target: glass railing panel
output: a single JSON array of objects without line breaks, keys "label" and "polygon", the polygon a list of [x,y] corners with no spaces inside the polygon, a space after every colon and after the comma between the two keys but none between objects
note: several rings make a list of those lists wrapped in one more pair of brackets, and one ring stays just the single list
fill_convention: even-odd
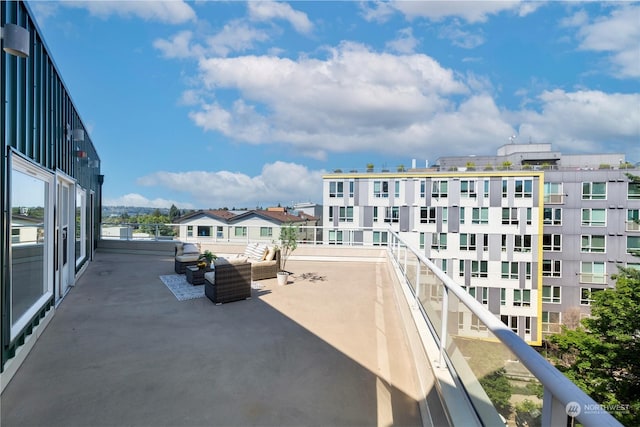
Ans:
[{"label": "glass railing panel", "polygon": [[420,288],[417,294],[418,299],[432,326],[439,339],[440,338],[442,321],[442,310],[444,285],[440,279],[428,268],[423,264],[421,264]]},{"label": "glass railing panel", "polygon": [[418,280],[418,274],[420,270],[420,262],[416,254],[411,251],[406,251],[406,255],[403,255],[404,259],[403,261],[405,265],[405,274],[408,282],[414,293],[415,294],[417,290]]},{"label": "glass railing panel", "polygon": [[[542,387],[537,379],[517,358],[457,296],[450,291],[448,298],[448,315],[446,345],[446,352],[455,372],[468,393],[469,397],[481,420],[487,425],[520,425],[539,426],[542,409]],[[496,410],[501,418],[496,420]]]}]

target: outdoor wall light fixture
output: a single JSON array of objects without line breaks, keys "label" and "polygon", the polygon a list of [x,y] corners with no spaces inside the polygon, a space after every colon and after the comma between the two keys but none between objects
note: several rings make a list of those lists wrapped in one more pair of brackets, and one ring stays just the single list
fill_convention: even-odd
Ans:
[{"label": "outdoor wall light fixture", "polygon": [[0,27],[0,37],[2,40],[3,50],[8,53],[23,58],[27,58],[29,55],[29,33],[27,29],[14,24],[7,23],[4,27]]}]

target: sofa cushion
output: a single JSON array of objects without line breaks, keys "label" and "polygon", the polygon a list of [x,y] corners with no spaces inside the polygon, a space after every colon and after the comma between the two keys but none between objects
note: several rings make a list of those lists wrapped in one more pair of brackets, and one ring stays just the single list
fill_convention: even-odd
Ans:
[{"label": "sofa cushion", "polygon": [[192,243],[185,243],[183,246],[183,254],[199,254],[200,252],[198,246]]},{"label": "sofa cushion", "polygon": [[254,260],[259,261],[263,259],[267,251],[267,246],[263,244],[255,244],[257,245],[252,245],[245,250],[245,254],[250,260]]},{"label": "sofa cushion", "polygon": [[212,272],[206,272],[204,275],[205,280],[212,284],[215,284],[215,271],[210,271]]},{"label": "sofa cushion", "polygon": [[272,246],[273,247],[268,248],[268,250],[264,257],[264,260],[267,261],[272,261],[274,258],[276,250],[276,248]]},{"label": "sofa cushion", "polygon": [[214,268],[216,267],[215,266],[226,265],[232,265],[243,264],[247,262],[247,258],[243,256],[239,256],[241,257],[235,257],[229,258],[219,257],[214,261]]},{"label": "sofa cushion", "polygon": [[175,258],[176,261],[183,262],[189,262],[198,261],[199,255],[198,253],[194,254],[190,254],[178,255]]},{"label": "sofa cushion", "polygon": [[175,254],[176,256],[180,256],[184,254],[183,250],[184,244],[183,242],[177,242],[175,248]]}]

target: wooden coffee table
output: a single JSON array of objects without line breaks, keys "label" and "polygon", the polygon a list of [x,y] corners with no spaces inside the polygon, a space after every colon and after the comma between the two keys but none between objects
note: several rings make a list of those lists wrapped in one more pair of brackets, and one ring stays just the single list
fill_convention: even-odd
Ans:
[{"label": "wooden coffee table", "polygon": [[187,282],[193,285],[200,285],[204,284],[205,280],[204,276],[206,272],[212,271],[210,267],[201,268],[194,266],[186,266],[185,273]]}]

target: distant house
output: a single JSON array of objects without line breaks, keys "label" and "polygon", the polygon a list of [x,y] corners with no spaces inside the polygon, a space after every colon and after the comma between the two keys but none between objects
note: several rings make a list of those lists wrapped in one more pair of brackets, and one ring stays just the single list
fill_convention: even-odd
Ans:
[{"label": "distant house", "polygon": [[284,208],[269,208],[265,210],[251,210],[236,214],[227,210],[212,210],[195,212],[177,219],[176,222],[179,226],[179,238],[183,241],[262,241],[271,242],[279,238],[281,226],[290,224],[298,227],[300,241],[312,240],[314,235],[313,227],[318,225],[319,218],[302,213],[295,215],[291,214]]}]

